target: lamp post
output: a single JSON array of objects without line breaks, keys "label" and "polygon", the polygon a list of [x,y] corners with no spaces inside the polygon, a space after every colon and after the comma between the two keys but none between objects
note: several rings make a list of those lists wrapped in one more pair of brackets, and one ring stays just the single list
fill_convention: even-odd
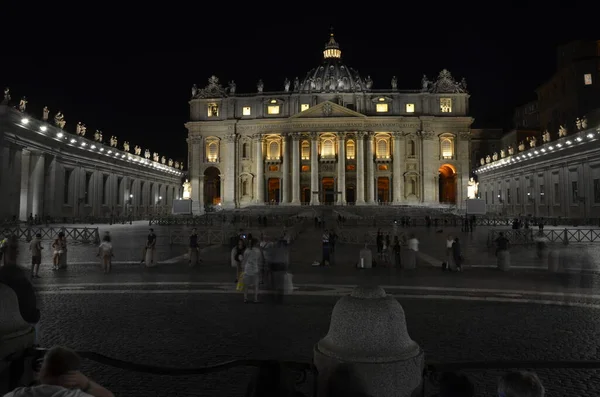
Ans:
[{"label": "lamp post", "polygon": [[133,211],[132,205],[133,201],[134,194],[130,194],[129,197],[129,209],[128,214],[130,225],[132,225]]}]

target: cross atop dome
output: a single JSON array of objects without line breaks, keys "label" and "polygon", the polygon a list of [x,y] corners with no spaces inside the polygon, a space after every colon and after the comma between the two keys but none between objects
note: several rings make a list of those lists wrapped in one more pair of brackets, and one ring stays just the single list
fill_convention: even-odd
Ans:
[{"label": "cross atop dome", "polygon": [[324,49],[323,54],[325,59],[330,58],[341,58],[341,50],[339,49],[339,45],[334,38],[333,27],[331,27],[330,30],[330,38],[328,42],[325,46],[325,51]]}]

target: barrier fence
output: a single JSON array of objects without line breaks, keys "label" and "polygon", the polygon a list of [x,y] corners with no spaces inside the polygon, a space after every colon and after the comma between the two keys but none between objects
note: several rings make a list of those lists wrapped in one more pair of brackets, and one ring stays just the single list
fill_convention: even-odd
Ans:
[{"label": "barrier fence", "polygon": [[[600,369],[600,361],[542,361],[512,360],[501,360],[497,361],[451,362],[426,363],[422,375],[421,397],[432,394],[430,389],[438,389],[440,375],[445,372],[500,370],[508,371],[518,369],[535,370],[562,370],[566,369],[595,370]],[[82,358],[107,366],[123,370],[163,376],[188,376],[203,375],[222,372],[235,368],[244,367],[253,367],[257,368],[274,361],[271,360],[249,359],[232,360],[209,366],[190,368],[183,368],[167,367],[137,363],[117,359],[93,352],[82,351],[76,353]],[[313,363],[289,361],[281,361],[278,363],[286,368],[299,374],[295,381],[297,386],[306,383],[311,375],[312,385],[312,397],[316,397],[319,373]],[[11,374],[21,372],[17,367],[23,367],[27,359],[32,360],[34,369],[39,369],[43,357],[48,349],[42,348],[31,348],[6,357],[3,361],[9,365]],[[19,386],[16,379],[10,379],[9,391]]]},{"label": "barrier fence", "polygon": [[0,229],[0,234],[7,237],[9,236],[16,235],[19,240],[23,240],[30,242],[37,234],[41,234],[43,240],[51,240],[56,238],[60,232],[64,233],[68,241],[75,241],[88,244],[91,243],[98,244],[100,240],[98,228],[57,227],[40,227],[30,226],[26,227],[20,226],[9,226]]},{"label": "barrier fence", "polygon": [[548,229],[544,230],[524,229],[509,229],[505,230],[499,229],[493,229],[488,232],[488,237],[487,241],[488,247],[493,246],[501,232],[507,238],[512,245],[527,245],[534,244],[537,238],[543,237],[550,243],[561,243],[565,245],[572,243],[593,243],[600,242],[600,229]]}]

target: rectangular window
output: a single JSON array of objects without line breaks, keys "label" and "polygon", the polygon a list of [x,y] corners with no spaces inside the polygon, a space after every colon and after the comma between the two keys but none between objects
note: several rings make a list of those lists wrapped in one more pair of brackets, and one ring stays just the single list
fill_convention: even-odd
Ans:
[{"label": "rectangular window", "polygon": [[559,185],[558,183],[554,183],[554,204],[559,204],[560,202],[560,192]]},{"label": "rectangular window", "polygon": [[269,105],[267,108],[267,113],[271,115],[276,115],[280,113],[280,106],[276,105]]},{"label": "rectangular window", "polygon": [[577,181],[573,181],[571,184],[572,190],[572,201],[574,204],[578,203],[579,199],[578,194],[578,183]]},{"label": "rectangular window", "polygon": [[388,112],[388,104],[386,103],[377,103],[376,106],[376,112]]},{"label": "rectangular window", "polygon": [[542,183],[539,187],[540,193],[540,204],[544,204],[545,202],[545,188],[543,184]]},{"label": "rectangular window", "polygon": [[72,170],[70,170],[66,169],[64,175],[63,200],[64,204],[69,204],[70,202],[70,182],[72,174]]},{"label": "rectangular window", "polygon": [[520,189],[518,186],[516,189],[516,203],[519,204],[520,204]]},{"label": "rectangular window", "polygon": [[592,75],[590,74],[584,74],[584,84],[587,85],[592,85]]},{"label": "rectangular window", "polygon": [[301,104],[301,111],[304,111],[309,109],[310,107],[310,105],[308,104]]},{"label": "rectangular window", "polygon": [[92,190],[92,185],[91,183],[93,174],[91,173],[86,173],[85,190],[85,204],[91,204]]},{"label": "rectangular window", "polygon": [[121,205],[122,203],[122,196],[121,192],[122,186],[122,182],[123,178],[121,177],[119,177],[117,183],[117,188],[115,192],[115,203],[116,201],[117,205]]},{"label": "rectangular window", "polygon": [[415,105],[412,103],[407,103],[405,109],[407,113],[414,113],[415,111]]},{"label": "rectangular window", "polygon": [[251,107],[247,106],[246,106],[242,108],[242,115],[245,116],[250,116],[251,114]]},{"label": "rectangular window", "polygon": [[452,112],[452,98],[440,98],[440,111],[443,113],[448,113]]},{"label": "rectangular window", "polygon": [[488,203],[488,193],[486,190],[485,195],[485,202],[487,206]]},{"label": "rectangular window", "polygon": [[511,201],[510,188],[507,188],[507,204],[511,204]]},{"label": "rectangular window", "polygon": [[493,205],[494,203],[494,192],[492,189],[491,194],[491,201]]},{"label": "rectangular window", "polygon": [[593,183],[594,193],[594,203],[596,204],[600,204],[600,179],[594,179]]},{"label": "rectangular window", "polygon": [[108,198],[107,195],[109,187],[108,184],[108,180],[109,176],[107,175],[103,175],[102,192],[102,204],[104,205],[108,204],[107,201]]}]

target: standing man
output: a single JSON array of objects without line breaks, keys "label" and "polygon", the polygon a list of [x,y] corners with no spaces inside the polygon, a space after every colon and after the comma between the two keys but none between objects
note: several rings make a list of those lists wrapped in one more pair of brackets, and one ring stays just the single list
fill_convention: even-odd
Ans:
[{"label": "standing man", "polygon": [[141,263],[145,263],[146,259],[147,251],[151,249],[151,253],[150,264],[146,263],[147,267],[149,265],[154,265],[154,257],[156,241],[156,235],[154,234],[154,230],[151,228],[148,235],[146,244],[143,250],[143,257]]},{"label": "standing man", "polygon": [[[189,248],[188,252],[189,258],[189,266],[192,267],[197,265],[197,264],[202,261],[199,259],[199,246],[197,230],[196,228],[193,228],[189,240]],[[195,253],[195,258],[193,262],[192,261],[193,255],[191,254]]]},{"label": "standing man", "polygon": [[31,262],[32,266],[31,271],[31,278],[39,278],[39,268],[41,264],[41,254],[43,248],[41,242],[41,234],[37,233],[34,239],[30,243],[29,249],[31,253],[32,260]]}]

